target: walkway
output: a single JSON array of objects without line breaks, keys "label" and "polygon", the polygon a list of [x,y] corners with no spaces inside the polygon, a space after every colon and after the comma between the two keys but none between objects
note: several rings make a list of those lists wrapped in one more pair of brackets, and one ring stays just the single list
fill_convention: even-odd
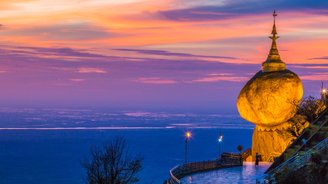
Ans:
[{"label": "walkway", "polygon": [[222,169],[206,172],[194,174],[183,178],[181,180],[183,184],[215,184],[219,183],[240,184],[255,184],[257,179],[263,179],[265,170],[269,167],[271,163],[261,163],[259,167],[255,167],[254,164],[255,163],[251,163],[247,162],[249,163],[244,163],[244,167],[237,167]]},{"label": "walkway", "polygon": [[221,159],[212,160],[208,161],[204,161],[187,163],[182,165],[179,165],[173,168],[169,171],[170,177],[168,180],[164,181],[164,183],[171,184],[181,184],[181,179],[182,177],[191,175],[194,173],[205,172],[207,171],[220,169],[234,167],[241,167],[242,165],[242,160],[240,155],[238,155],[230,153],[224,153],[221,155]]}]

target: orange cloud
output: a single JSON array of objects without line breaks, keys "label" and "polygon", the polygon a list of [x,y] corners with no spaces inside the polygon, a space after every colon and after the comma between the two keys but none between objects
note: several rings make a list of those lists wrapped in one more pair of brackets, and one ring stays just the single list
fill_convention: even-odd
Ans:
[{"label": "orange cloud", "polygon": [[0,3],[0,9],[4,10],[11,9],[16,9],[18,4],[23,3],[32,2],[37,0],[1,0]]},{"label": "orange cloud", "polygon": [[[0,41],[14,45],[23,45],[43,47],[60,46],[66,45],[73,48],[94,48],[103,50],[104,54],[108,54],[107,48],[128,47],[141,47],[149,49],[157,49],[202,55],[226,55],[244,59],[225,61],[231,63],[260,63],[264,61],[270,46],[270,41],[267,37],[271,31],[272,23],[272,17],[268,14],[261,16],[252,14],[226,19],[202,21],[175,21],[166,19],[158,13],[172,8],[179,3],[175,0],[163,1],[139,0],[105,1],[101,0],[85,1],[78,3],[59,0],[55,3],[50,0],[32,1],[16,0],[21,4],[13,9],[7,10],[0,15],[1,20],[0,24],[5,24],[5,29],[0,31]],[[328,25],[328,21],[325,15],[311,14],[304,12],[284,12],[279,14],[277,22],[278,31],[282,38],[278,40],[278,46],[283,59],[288,63],[308,63],[307,58],[313,58],[319,55],[325,55],[328,51],[328,44],[326,28],[322,28],[322,25]],[[327,61],[319,60],[314,60],[310,63],[327,63]],[[93,25],[88,28],[75,26],[80,24]],[[2,4],[14,4],[7,0]],[[205,12],[207,14],[221,14],[214,12]],[[54,5],[51,10],[44,7]],[[195,12],[202,16],[204,12]],[[31,31],[34,27],[39,29],[37,30]],[[30,34],[26,35],[29,29]]]}]

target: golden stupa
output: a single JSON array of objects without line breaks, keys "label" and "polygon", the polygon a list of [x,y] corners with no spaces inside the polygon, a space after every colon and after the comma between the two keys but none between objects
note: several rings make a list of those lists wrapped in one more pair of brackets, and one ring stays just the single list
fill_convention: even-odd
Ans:
[{"label": "golden stupa", "polygon": [[240,93],[237,100],[237,108],[242,118],[256,125],[253,135],[252,150],[252,154],[259,153],[264,161],[271,161],[282,153],[295,137],[288,133],[287,129],[294,125],[292,119],[295,118],[297,107],[303,95],[303,88],[301,80],[296,74],[291,71],[286,69],[286,64],[281,59],[278,50],[276,41],[278,39],[275,21],[276,14],[275,10],[273,14],[274,20],[271,39],[272,39],[272,43],[270,51],[266,61],[262,63],[262,70],[255,74],[255,76],[251,78],[243,88]]}]

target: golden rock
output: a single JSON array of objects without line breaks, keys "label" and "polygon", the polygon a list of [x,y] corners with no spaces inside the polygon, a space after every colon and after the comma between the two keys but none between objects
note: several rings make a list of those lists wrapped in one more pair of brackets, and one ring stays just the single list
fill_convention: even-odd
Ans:
[{"label": "golden rock", "polygon": [[297,109],[297,105],[302,98],[303,94],[303,90],[302,83],[299,77],[294,73],[288,70],[282,70],[284,71],[266,72],[260,71],[245,85],[241,91],[237,100],[237,107],[240,114],[244,119],[253,123],[260,126],[272,127],[280,124],[287,121],[295,115]]},{"label": "golden rock", "polygon": [[286,69],[286,65],[281,59],[278,50],[276,41],[279,37],[277,33],[275,22],[276,13],[273,12],[274,22],[272,32],[270,37],[272,41],[271,49],[265,62],[262,63],[262,70],[257,73],[243,88],[240,93],[237,100],[237,108],[241,117],[248,121],[253,123],[256,125],[253,133],[252,142],[252,160],[257,152],[262,156],[262,161],[273,161],[274,158],[279,156],[286,148],[303,130],[309,123],[302,120],[303,118],[297,115],[295,116],[299,104],[303,95],[303,88],[301,80],[296,74],[291,71]]}]

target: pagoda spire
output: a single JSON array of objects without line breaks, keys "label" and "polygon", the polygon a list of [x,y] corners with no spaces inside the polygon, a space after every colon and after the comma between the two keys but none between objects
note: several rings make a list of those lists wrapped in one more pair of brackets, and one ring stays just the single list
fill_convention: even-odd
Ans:
[{"label": "pagoda spire", "polygon": [[272,39],[272,43],[269,55],[268,56],[267,61],[278,60],[276,61],[281,61],[277,46],[276,40],[280,37],[276,35],[279,33],[277,33],[275,21],[277,14],[275,10],[273,13],[274,20],[272,32],[270,33],[273,35],[268,37],[271,39]]},{"label": "pagoda spire", "polygon": [[[281,60],[277,46],[276,40],[280,37],[278,35],[277,37],[276,21],[277,14],[275,10],[274,9],[273,16],[274,20],[273,21],[273,26],[271,34],[272,35],[268,37],[272,40],[271,48],[266,60],[262,65],[262,69],[264,72],[271,71],[284,70],[285,68],[285,63]],[[276,64],[273,64],[274,62]],[[271,62],[272,64],[270,64]]]}]

